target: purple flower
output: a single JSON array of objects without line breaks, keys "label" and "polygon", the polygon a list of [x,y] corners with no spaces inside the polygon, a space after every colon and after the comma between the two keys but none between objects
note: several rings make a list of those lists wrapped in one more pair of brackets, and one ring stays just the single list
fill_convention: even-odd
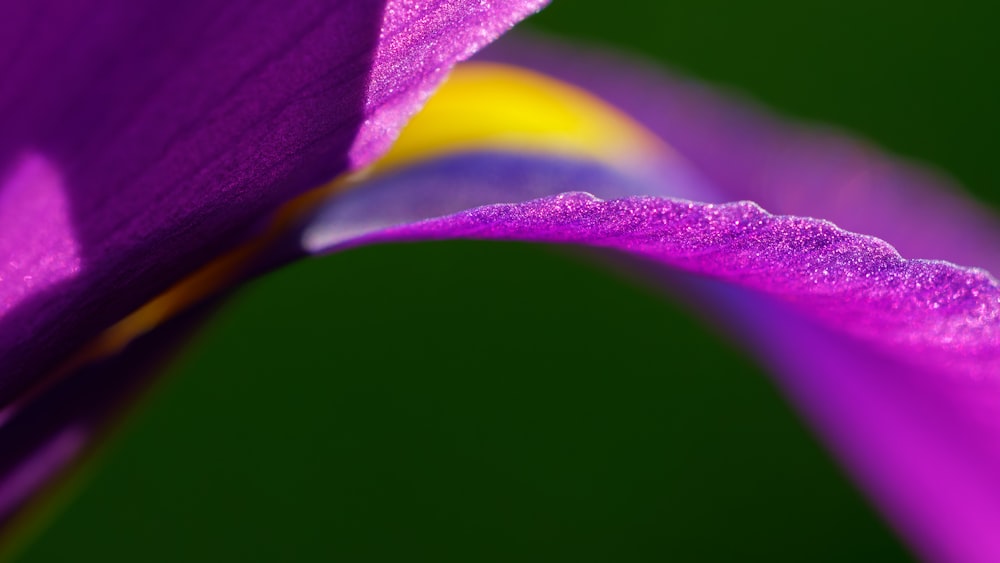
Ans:
[{"label": "purple flower", "polygon": [[[580,244],[612,251],[656,280],[667,279],[751,346],[808,415],[857,480],[920,553],[932,559],[986,561],[1000,557],[1000,489],[994,483],[1000,464],[997,376],[1000,372],[1000,284],[982,268],[997,272],[1000,232],[996,220],[936,180],[841,137],[782,124],[689,83],[603,55],[567,57],[559,46],[517,42],[487,52],[480,63],[460,70],[390,150],[399,130],[451,68],[542,3],[406,2],[277,3],[250,8],[200,3],[104,5],[81,12],[73,2],[6,7],[0,35],[0,123],[0,400],[5,406],[0,428],[0,511],[9,518],[32,492],[77,455],[135,384],[131,369],[93,366],[173,312],[255,272],[303,255],[383,242],[468,238]],[[535,68],[564,82],[505,65]]]}]

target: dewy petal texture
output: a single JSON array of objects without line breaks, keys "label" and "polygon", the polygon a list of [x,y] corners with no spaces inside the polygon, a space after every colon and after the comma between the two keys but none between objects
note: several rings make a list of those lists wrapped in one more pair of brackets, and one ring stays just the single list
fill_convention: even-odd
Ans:
[{"label": "dewy petal texture", "polygon": [[720,201],[752,200],[774,213],[825,218],[848,230],[879,237],[893,245],[905,257],[941,259],[1000,273],[1000,220],[940,175],[894,159],[871,147],[836,131],[781,121],[761,108],[727,96],[700,83],[645,65],[641,61],[580,45],[567,45],[535,38],[510,36],[482,53],[479,58],[524,66],[580,86],[636,119],[670,145],[724,196]]},{"label": "dewy petal texture", "polygon": [[[636,197],[605,201],[586,193],[568,193],[523,203],[486,206],[445,217],[394,227],[342,242],[349,245],[382,242],[460,238],[514,240],[549,243],[570,243],[615,249],[688,271],[706,275],[774,295],[794,303],[799,310],[901,359],[945,375],[994,380],[1000,371],[1000,284],[985,271],[963,268],[944,262],[902,259],[892,247],[878,239],[846,232],[827,222],[815,219],[771,215],[749,201],[719,205],[652,197]],[[315,252],[323,248],[306,240],[307,249]]]},{"label": "dewy petal texture", "polygon": [[[37,2],[5,2],[0,9],[0,155],[0,217],[23,217],[2,226],[4,270],[0,295],[7,306],[0,316],[0,403],[7,402],[33,378],[95,334],[242,237],[279,203],[344,171],[363,166],[379,155],[449,67],[543,4],[538,0],[499,2],[460,0],[374,2],[299,0],[257,3],[120,1],[89,3],[49,0]],[[25,173],[33,176],[45,190],[24,189]],[[39,245],[48,245],[54,261],[42,264]]]}]

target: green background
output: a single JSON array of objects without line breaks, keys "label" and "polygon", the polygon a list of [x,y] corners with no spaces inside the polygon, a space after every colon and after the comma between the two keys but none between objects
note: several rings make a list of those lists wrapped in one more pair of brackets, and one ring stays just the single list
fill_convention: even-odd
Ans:
[{"label": "green background", "polygon": [[[519,245],[455,242],[365,249],[298,264],[252,283],[237,294],[173,368],[68,508],[24,554],[24,561],[415,560],[441,561],[578,560],[907,560],[906,552],[809,434],[761,371],[684,310],[590,263],[555,249]],[[655,12],[645,3],[561,0],[527,25],[639,52],[799,117],[839,124],[906,156],[934,163],[986,200],[1000,176],[991,158],[1000,121],[995,62],[998,52],[993,13],[972,5],[907,2],[667,2]]]}]

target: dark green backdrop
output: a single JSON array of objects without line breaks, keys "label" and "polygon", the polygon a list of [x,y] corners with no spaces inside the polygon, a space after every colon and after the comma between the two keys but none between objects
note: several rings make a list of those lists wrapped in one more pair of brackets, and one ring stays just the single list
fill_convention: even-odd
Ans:
[{"label": "dark green backdrop", "polygon": [[[25,554],[25,561],[416,560],[441,561],[582,560],[906,560],[905,552],[776,393],[765,375],[683,310],[609,273],[551,248],[463,242],[364,249],[296,265],[252,284],[239,293],[181,360],[69,508]],[[745,92],[789,114],[838,123],[905,155],[935,163],[987,199],[1000,176],[992,158],[998,126],[995,17],[976,7],[913,2],[667,2],[653,13],[646,3],[561,0],[528,25],[637,50],[704,78]]]}]

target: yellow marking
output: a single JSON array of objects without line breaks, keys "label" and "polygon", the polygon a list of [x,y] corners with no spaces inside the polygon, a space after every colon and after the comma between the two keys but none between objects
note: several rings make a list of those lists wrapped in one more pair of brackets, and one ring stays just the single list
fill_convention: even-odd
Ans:
[{"label": "yellow marking", "polygon": [[442,86],[403,130],[398,140],[375,165],[372,172],[395,168],[443,154],[481,150],[493,150],[550,154],[591,158],[614,166],[632,169],[672,155],[666,144],[627,116],[595,97],[573,86],[525,69],[492,63],[471,63],[457,66]]}]

